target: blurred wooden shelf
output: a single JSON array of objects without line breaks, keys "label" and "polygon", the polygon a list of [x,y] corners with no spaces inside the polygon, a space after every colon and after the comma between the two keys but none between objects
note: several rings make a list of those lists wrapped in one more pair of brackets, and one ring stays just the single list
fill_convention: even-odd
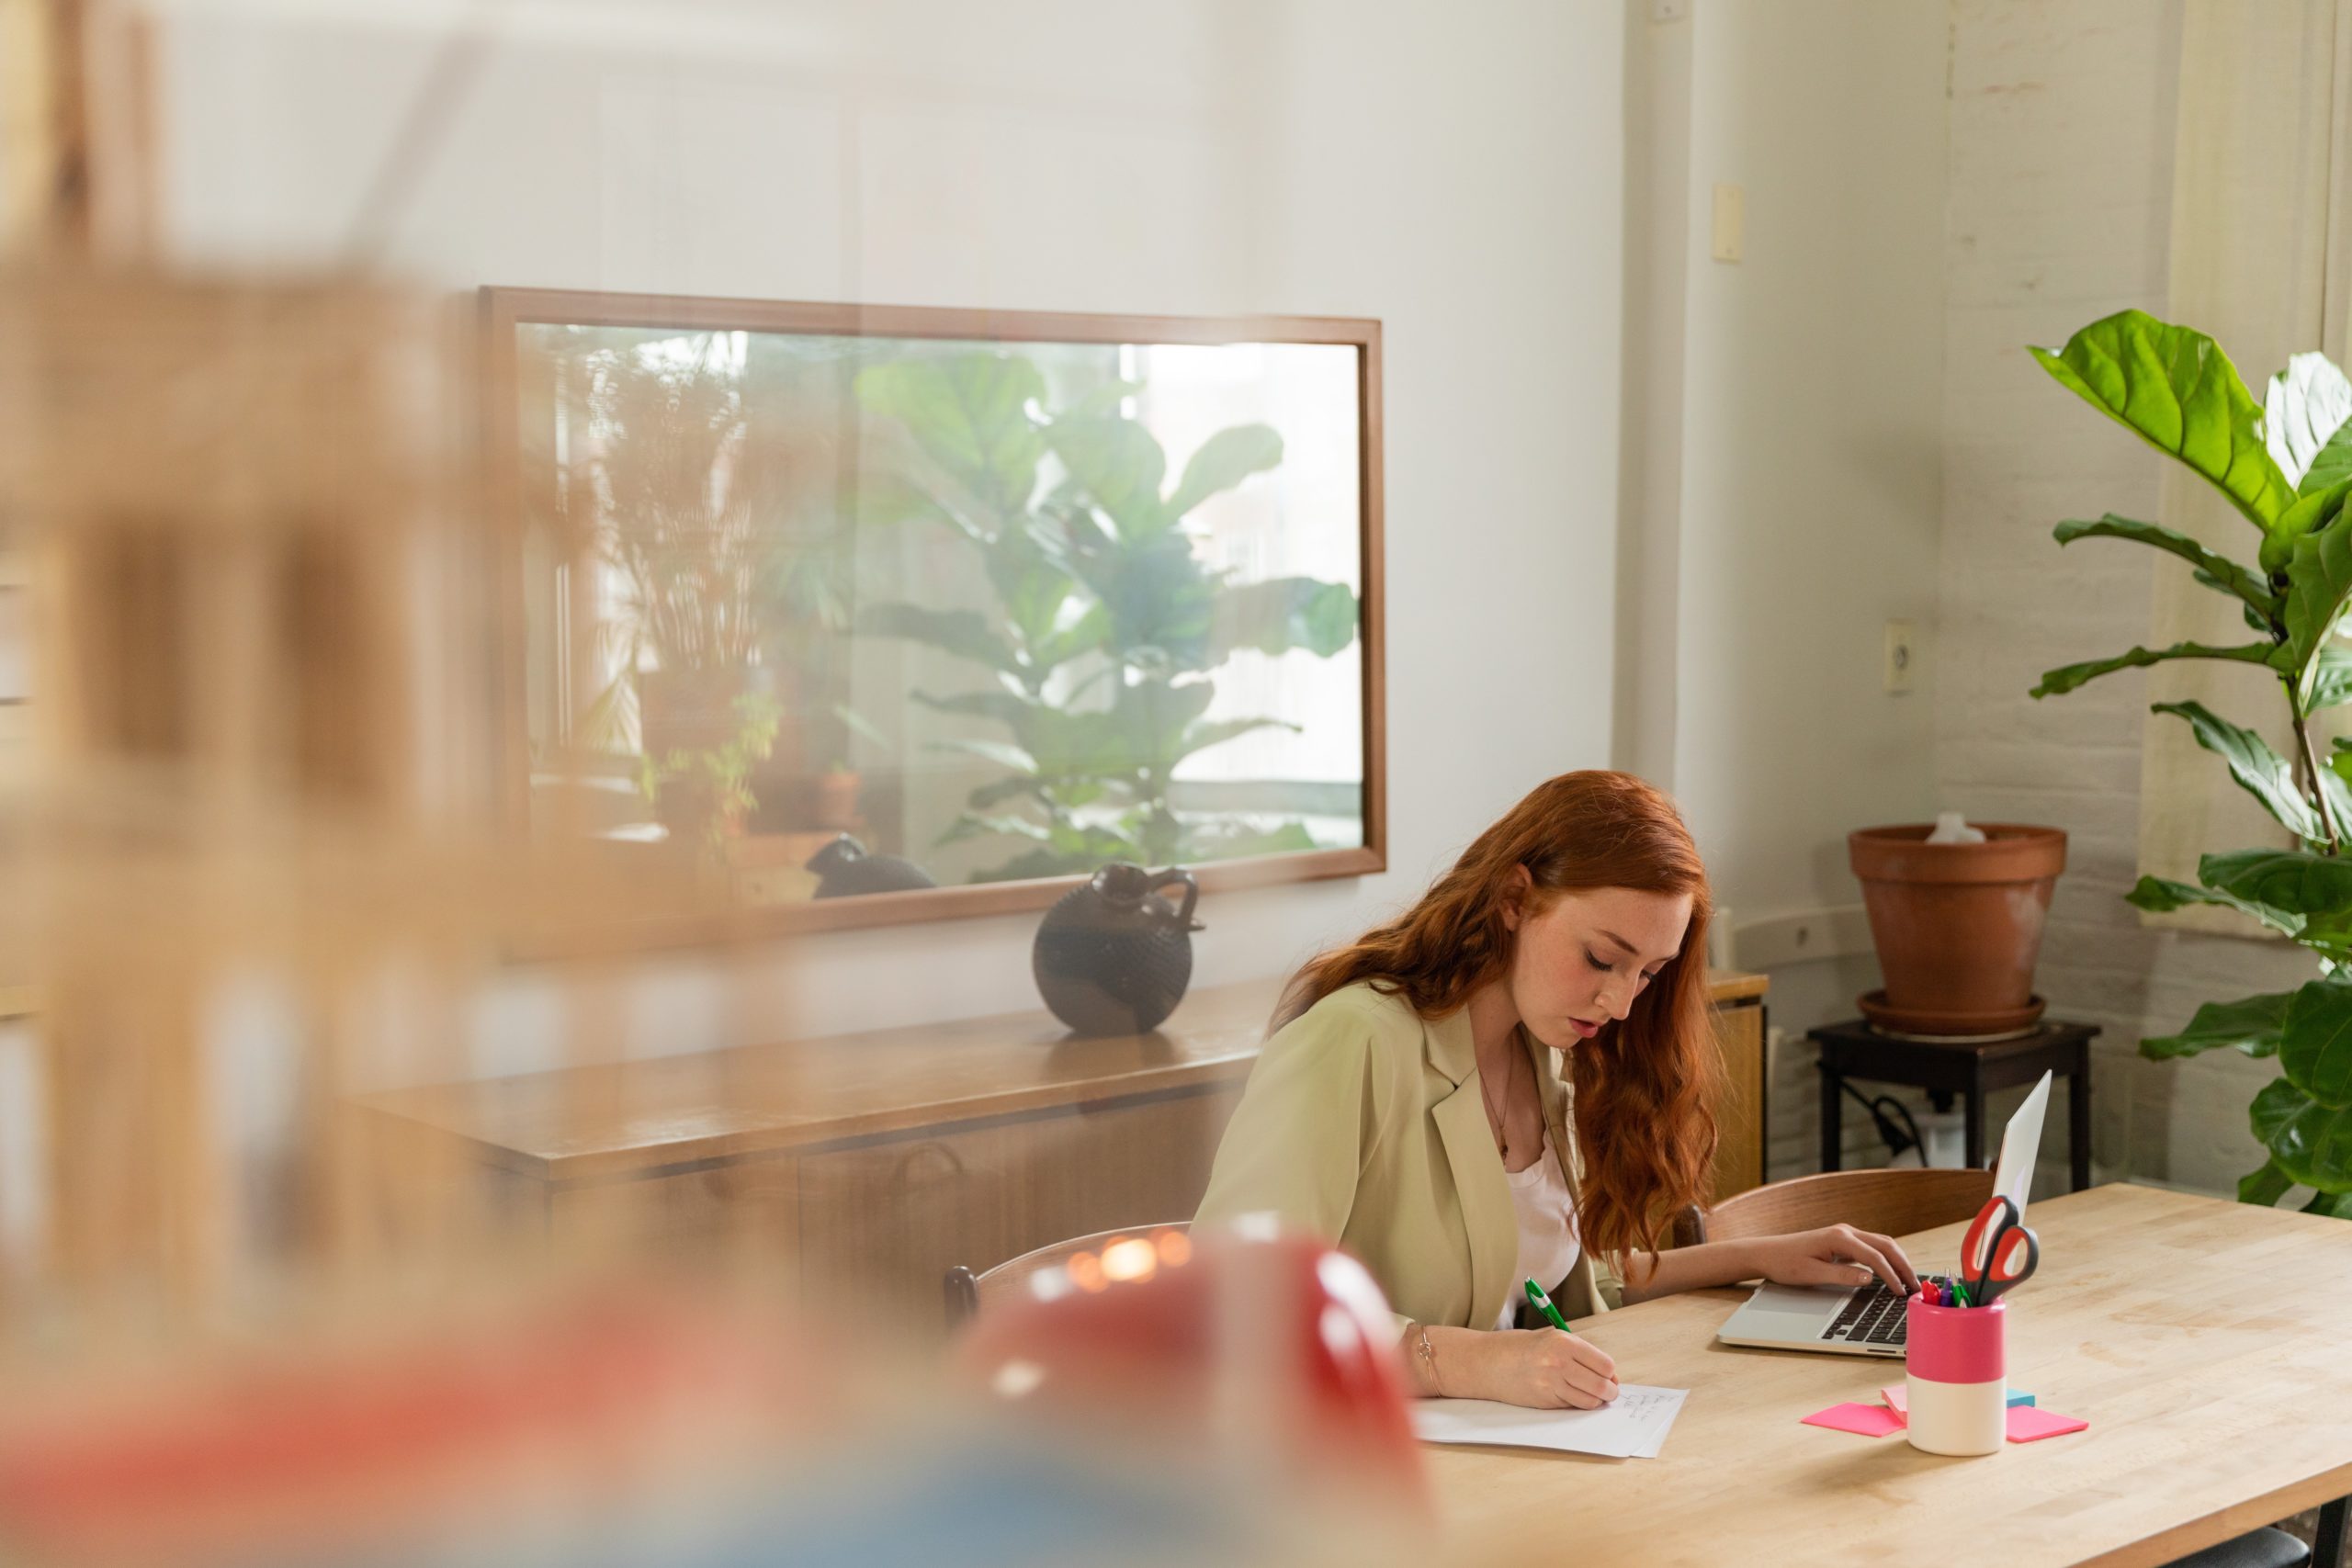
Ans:
[{"label": "blurred wooden shelf", "polygon": [[1194,990],[1162,1031],[1151,1034],[1080,1039],[1043,1010],[408,1090],[371,1097],[365,1103],[467,1140],[484,1161],[548,1182],[602,1179],[1081,1103],[1241,1082],[1258,1051],[1278,987],[1265,981]]},{"label": "blurred wooden shelf", "polygon": [[[556,1244],[735,1243],[744,1231],[852,1299],[935,1314],[941,1276],[955,1263],[981,1269],[1051,1241],[1100,1229],[1189,1218],[1204,1190],[1216,1145],[1260,1049],[1281,982],[1270,979],[1193,990],[1159,1032],[1077,1039],[1043,1010],[377,1094],[358,1103],[391,1120],[403,1142],[422,1136],[458,1149],[509,1213],[517,1206]],[[1713,981],[1735,1092],[1725,1111],[1716,1197],[1761,1181],[1762,977],[1724,974]]]}]

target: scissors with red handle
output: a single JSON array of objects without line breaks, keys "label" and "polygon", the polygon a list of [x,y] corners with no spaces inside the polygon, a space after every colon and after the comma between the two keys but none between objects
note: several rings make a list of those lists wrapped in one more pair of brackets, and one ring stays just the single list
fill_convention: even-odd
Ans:
[{"label": "scissors with red handle", "polygon": [[1971,1306],[1984,1306],[2033,1274],[2039,1263],[2039,1243],[2037,1234],[2023,1225],[2018,1206],[2006,1196],[1996,1195],[1989,1201],[1972,1224],[1963,1239],[1961,1260]]}]

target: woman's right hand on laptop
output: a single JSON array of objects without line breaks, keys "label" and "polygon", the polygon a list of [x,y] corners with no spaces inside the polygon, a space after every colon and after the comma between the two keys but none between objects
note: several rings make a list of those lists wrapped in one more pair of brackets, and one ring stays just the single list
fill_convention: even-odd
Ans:
[{"label": "woman's right hand on laptop", "polygon": [[1878,1278],[1898,1294],[1906,1296],[1917,1290],[1919,1278],[1901,1247],[1892,1237],[1839,1224],[1814,1230],[1760,1238],[1749,1244],[1758,1274],[1774,1282],[1792,1285],[1860,1286]]}]

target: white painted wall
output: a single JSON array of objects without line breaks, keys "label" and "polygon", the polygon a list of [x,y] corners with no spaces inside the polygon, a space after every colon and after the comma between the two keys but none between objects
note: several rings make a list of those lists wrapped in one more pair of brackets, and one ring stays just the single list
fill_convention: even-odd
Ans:
[{"label": "white painted wall", "polygon": [[[1668,777],[1702,841],[1720,900],[1738,920],[1857,902],[1844,840],[1853,828],[1929,816],[1936,803],[1933,718],[1938,661],[1930,657],[1910,694],[1883,691],[1881,657],[1887,619],[1934,625],[1940,508],[1947,39],[1941,6],[1860,0],[1695,0],[1685,19],[1656,24],[1643,4],[1629,12],[1629,70],[1646,197],[1631,243],[1628,403],[1645,422],[1629,447],[1627,617],[1621,638],[1619,751],[1626,764]],[[1770,1163],[1776,1174],[1814,1168],[1817,1120],[1807,1027],[1852,1014],[1854,995],[1878,983],[1868,955],[1772,966],[1771,1014],[1794,1042],[1773,1062]],[[1710,259],[1715,185],[1745,190],[1745,259]],[[1660,656],[1660,613],[1671,621],[1670,652]]]},{"label": "white painted wall", "polygon": [[[1776,5],[1703,4],[1694,8],[1688,300],[1683,367],[1681,662],[1678,674],[1677,782],[1730,905],[1744,914],[1852,901],[1843,836],[1854,827],[1917,817],[1932,804],[1932,669],[1912,694],[1885,694],[1881,678],[1883,625],[1891,616],[1932,621],[1939,506],[1945,33],[1937,7],[1860,0],[1800,0]],[[1713,186],[1743,186],[1747,226],[1743,262],[1708,260]]]},{"label": "white painted wall", "polygon": [[[947,305],[1187,313],[1263,311],[1374,316],[1385,321],[1391,874],[1211,900],[1198,945],[1200,984],[1274,974],[1406,900],[1481,827],[1540,778],[1607,761],[1611,663],[1619,314],[1623,26],[1619,0],[1488,0],[1439,7],[1403,0],[1205,0],[1176,6],[1107,6],[1082,0],[865,0],[406,6],[188,0],[165,7],[169,234],[184,258],[286,268],[331,263],[372,231],[390,267],[438,286],[535,285]],[[757,957],[728,985],[716,963],[650,965],[623,985],[631,1049],[687,1049],[790,1029],[827,1032],[1032,1006],[1028,916],[831,935]],[[361,210],[456,16],[504,17],[397,206]],[[572,1004],[526,978],[478,1010],[479,1062],[499,1071],[531,1066]]]},{"label": "white painted wall", "polygon": [[2073,0],[2048,6],[1953,0],[1951,213],[1945,396],[1948,422],[1942,558],[1942,680],[1937,715],[1938,781],[1947,798],[1975,815],[2057,825],[2070,832],[2070,865],[2054,899],[2038,983],[2055,1010],[2101,1024],[2093,1075],[2096,1171],[2223,1192],[2264,1158],[2246,1124],[2246,1103],[2276,1068],[2226,1052],[2166,1066],[2138,1059],[2137,1040],[2179,1028],[2201,1001],[2287,987],[2310,976],[2309,961],[2282,944],[2144,929],[2120,896],[2135,881],[2145,677],[2130,671],[2038,704],[2025,694],[2042,669],[2120,650],[2147,637],[2154,558],[2144,548],[2091,541],[2061,550],[2049,536],[2055,522],[2109,512],[2155,518],[2161,461],[2047,380],[2022,345],[2060,344],[2079,326],[2129,305],[2165,313],[2180,26],[2175,0]]}]

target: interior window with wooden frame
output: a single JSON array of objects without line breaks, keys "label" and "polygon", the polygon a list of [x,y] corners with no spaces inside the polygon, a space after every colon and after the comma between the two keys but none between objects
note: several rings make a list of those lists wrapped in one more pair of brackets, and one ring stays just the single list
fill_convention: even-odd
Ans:
[{"label": "interior window with wooden frame", "polygon": [[502,523],[505,797],[537,834],[582,834],[684,863],[763,929],[816,930],[1040,908],[1107,862],[1191,867],[1205,890],[1373,873],[1385,867],[1381,580],[1380,323],[1370,320],[1204,319],[996,312],[493,288],[482,292]]}]

